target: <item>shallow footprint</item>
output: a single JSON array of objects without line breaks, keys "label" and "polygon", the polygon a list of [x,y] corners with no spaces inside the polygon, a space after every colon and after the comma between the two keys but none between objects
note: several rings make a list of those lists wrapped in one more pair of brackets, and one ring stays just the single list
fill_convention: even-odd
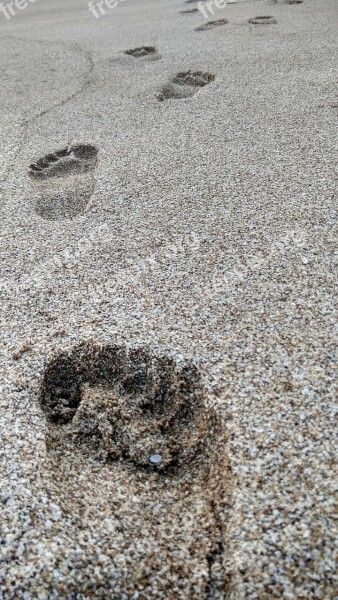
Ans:
[{"label": "shallow footprint", "polygon": [[136,48],[125,50],[124,53],[125,54],[132,57],[150,60],[158,60],[162,57],[161,56],[155,46],[144,46]]},{"label": "shallow footprint", "polygon": [[210,21],[196,28],[195,31],[203,31],[215,28],[221,26],[225,25],[229,22],[226,19],[222,18],[221,19]]},{"label": "shallow footprint", "polygon": [[193,14],[199,12],[199,9],[197,8],[191,8],[193,9],[188,9],[180,11],[180,14],[187,15]]},{"label": "shallow footprint", "polygon": [[262,24],[264,25],[271,24],[275,24],[278,22],[277,21],[274,17],[270,16],[258,16],[248,20],[249,23],[252,24],[258,25]]},{"label": "shallow footprint", "polygon": [[[104,514],[113,527],[115,519],[123,533],[119,552],[124,555],[128,546],[136,547],[146,540],[149,545],[148,566],[157,561],[160,552],[162,568],[166,567],[172,578],[183,583],[190,580],[192,563],[201,575],[189,597],[193,600],[221,598],[227,582],[218,565],[223,556],[231,487],[230,468],[225,449],[226,439],[224,427],[217,413],[207,402],[207,395],[198,368],[190,362],[165,354],[156,354],[145,348],[127,348],[122,345],[98,345],[88,342],[58,355],[47,365],[40,390],[40,404],[49,425],[47,443],[52,492],[66,513],[70,506],[73,517],[87,527],[83,515],[97,514],[99,524]],[[128,572],[121,572],[121,578],[127,577],[137,590],[144,577],[138,556],[134,560],[129,552]],[[123,500],[121,507],[112,491],[115,487]],[[180,547],[180,559],[172,561],[173,551]]]},{"label": "shallow footprint", "polygon": [[84,212],[94,191],[94,172],[97,162],[98,149],[92,145],[78,144],[73,146],[67,147],[47,155],[30,165],[29,175],[33,183],[37,195],[36,206],[36,213],[45,220],[60,220],[73,217]]},{"label": "shallow footprint", "polygon": [[215,79],[215,75],[207,72],[197,71],[194,72],[189,70],[190,71],[184,71],[179,73],[175,76],[166,84],[165,84],[157,95],[157,99],[161,101],[169,99],[180,99],[193,96],[199,89],[211,83]]}]

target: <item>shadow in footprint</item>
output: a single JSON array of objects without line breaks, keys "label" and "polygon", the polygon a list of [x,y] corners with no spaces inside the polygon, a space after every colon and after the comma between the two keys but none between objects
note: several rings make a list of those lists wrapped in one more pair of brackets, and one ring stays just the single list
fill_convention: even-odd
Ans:
[{"label": "shadow in footprint", "polygon": [[277,21],[274,17],[270,16],[256,16],[258,17],[251,18],[247,21],[251,24],[260,25],[276,24],[278,22]]},{"label": "shadow in footprint", "polygon": [[163,86],[157,95],[157,99],[161,101],[169,99],[181,99],[193,96],[199,89],[209,84],[216,79],[214,75],[207,72],[197,71],[194,72],[189,70],[190,71],[184,71],[179,73],[171,79],[168,83]]},{"label": "shadow in footprint", "polygon": [[[174,548],[186,545],[183,570],[189,566],[185,562],[191,551],[194,555],[193,559],[206,574],[199,582],[200,594],[191,598],[211,598],[216,590],[224,590],[227,584],[225,576],[214,565],[221,560],[229,508],[230,486],[230,469],[225,451],[226,440],[223,426],[217,413],[206,402],[206,393],[197,366],[187,361],[177,361],[170,355],[157,355],[144,348],[129,349],[116,345],[103,346],[86,343],[58,356],[47,365],[41,387],[40,402],[48,423],[47,445],[50,459],[49,473],[53,474],[60,498],[60,503],[70,501],[73,513],[85,510],[88,514],[95,508],[119,519],[126,540],[142,540],[146,521],[149,532],[151,562],[160,550],[162,566],[166,556],[170,557]],[[121,512],[109,503],[105,489],[107,485],[119,486],[119,494],[127,497]],[[170,564],[172,577],[182,577],[182,563]],[[127,576],[135,579],[135,590],[139,573],[139,564],[135,562],[135,574],[131,565]],[[130,520],[128,501],[134,497],[132,510],[134,517]],[[100,490],[98,464],[102,474],[102,494]],[[154,509],[154,500],[161,509],[160,516]],[[96,466],[94,474],[90,466],[94,461]],[[80,506],[76,510],[77,497]],[[187,577],[192,575],[188,568]]]},{"label": "shadow in footprint", "polygon": [[143,46],[138,48],[130,49],[124,51],[124,54],[135,58],[138,58],[150,60],[158,60],[162,57],[161,56],[155,46]]},{"label": "shadow in footprint", "polygon": [[37,194],[36,211],[38,215],[47,220],[60,220],[73,217],[84,212],[86,208],[94,190],[94,171],[97,163],[98,149],[92,145],[79,144],[67,147],[47,155],[30,165],[29,173]]},{"label": "shadow in footprint", "polygon": [[[196,368],[188,363],[180,368],[171,357],[155,357],[141,349],[126,351],[123,347],[109,346],[98,348],[92,345],[84,345],[77,348],[69,355],[62,355],[52,362],[46,371],[41,391],[41,405],[49,422],[57,426],[61,437],[72,438],[91,446],[91,450],[106,460],[126,459],[139,467],[151,467],[163,471],[177,467],[182,467],[197,457],[207,442],[209,433],[215,426],[213,418],[204,407],[199,375]],[[155,455],[162,457],[157,462],[150,459]]]},{"label": "shadow in footprint", "polygon": [[221,19],[210,21],[196,28],[195,31],[203,31],[208,30],[222,26],[228,24],[228,21],[225,19],[223,18]]}]

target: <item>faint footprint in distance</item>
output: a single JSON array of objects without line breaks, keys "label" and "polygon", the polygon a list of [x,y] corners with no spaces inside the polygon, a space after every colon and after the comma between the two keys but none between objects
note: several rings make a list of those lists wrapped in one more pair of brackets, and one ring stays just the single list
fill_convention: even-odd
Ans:
[{"label": "faint footprint in distance", "polygon": [[161,56],[155,46],[144,46],[136,48],[126,50],[125,49],[124,54],[135,58],[138,58],[150,60],[158,60],[162,57]]},{"label": "faint footprint in distance", "polygon": [[277,22],[277,20],[272,16],[258,16],[248,20],[249,23],[252,24],[258,25],[263,24],[263,25],[270,24],[276,24]]},{"label": "faint footprint in distance", "polygon": [[94,191],[94,172],[97,162],[98,150],[94,145],[79,144],[72,146],[66,147],[53,153],[46,155],[30,165],[29,174],[34,186],[37,195],[36,206],[36,213],[45,220],[60,220],[74,217],[84,212]]},{"label": "faint footprint in distance", "polygon": [[181,9],[180,14],[187,15],[188,15],[199,12],[199,9],[197,8],[193,8],[191,9],[182,10]]},{"label": "faint footprint in distance", "polygon": [[180,72],[175,76],[166,84],[163,86],[157,95],[157,99],[161,101],[169,99],[180,99],[193,96],[199,89],[211,83],[215,79],[215,75],[207,72],[197,71],[188,71]]},{"label": "faint footprint in distance", "polygon": [[228,24],[228,22],[225,18],[221,18],[221,19],[210,21],[196,28],[195,31],[203,31],[215,28]]}]

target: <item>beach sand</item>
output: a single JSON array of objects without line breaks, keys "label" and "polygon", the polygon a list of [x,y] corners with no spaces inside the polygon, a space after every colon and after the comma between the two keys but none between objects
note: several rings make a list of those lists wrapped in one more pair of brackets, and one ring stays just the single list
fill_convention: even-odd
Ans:
[{"label": "beach sand", "polygon": [[210,16],[211,26],[200,11],[181,14],[197,5],[179,0],[121,0],[97,19],[84,0],[35,0],[8,18],[0,11],[0,169],[1,287],[0,502],[0,598],[4,600],[87,599],[136,600],[334,599],[338,590],[335,569],[336,528],[334,327],[336,225],[337,91],[336,0],[305,0],[300,3],[258,0],[230,3]]}]

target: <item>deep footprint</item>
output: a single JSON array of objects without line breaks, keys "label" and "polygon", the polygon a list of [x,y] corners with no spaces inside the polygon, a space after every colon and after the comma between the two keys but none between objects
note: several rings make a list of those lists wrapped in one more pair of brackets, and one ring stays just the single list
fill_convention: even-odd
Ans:
[{"label": "deep footprint", "polygon": [[[164,354],[160,355],[143,348],[129,349],[120,345],[98,345],[87,342],[58,355],[47,365],[40,390],[40,404],[48,423],[46,471],[50,480],[48,491],[66,514],[70,513],[86,534],[86,520],[83,515],[94,515],[98,526],[104,516],[113,528],[117,525],[124,534],[119,543],[119,553],[128,557],[128,569],[120,573],[121,580],[132,581],[135,589],[143,589],[145,573],[140,568],[140,557],[136,552],[135,561],[128,550],[148,542],[147,565],[156,565],[160,554],[161,567],[165,567],[173,580],[188,586],[191,579],[191,563],[201,575],[189,595],[190,600],[211,600],[225,597],[229,581],[220,563],[225,557],[225,539],[231,501],[231,471],[226,454],[226,439],[224,427],[215,410],[206,403],[208,397],[199,370],[193,363]],[[173,550],[180,547],[180,556],[173,561]],[[110,571],[107,580],[99,583],[109,590]],[[160,588],[157,597],[168,597]],[[118,500],[122,496],[124,500],[120,509]],[[110,539],[102,551],[109,549]]]},{"label": "deep footprint", "polygon": [[90,447],[91,451],[106,460],[124,460],[141,467],[149,467],[164,471],[173,467],[181,467],[198,458],[210,443],[210,433],[215,432],[216,424],[213,414],[204,407],[203,393],[197,368],[188,363],[179,367],[171,357],[156,357],[141,349],[127,351],[123,348],[116,346],[96,347],[92,345],[81,345],[70,354],[60,355],[46,370],[41,390],[41,405],[49,422],[58,428],[61,438],[83,443]]},{"label": "deep footprint", "polygon": [[260,25],[275,24],[278,22],[277,21],[274,17],[270,16],[258,16],[248,20],[249,23],[251,24]]},{"label": "deep footprint", "polygon": [[214,75],[207,72],[197,71],[185,71],[179,73],[175,76],[166,84],[165,84],[157,95],[157,99],[161,101],[169,99],[180,99],[193,96],[199,89],[209,84],[216,79]]},{"label": "deep footprint", "polygon": [[80,144],[64,148],[40,158],[37,162],[30,165],[29,174],[33,182],[37,194],[36,211],[39,216],[47,220],[60,220],[73,217],[84,212],[94,191],[94,171],[97,163],[98,149],[92,145]]},{"label": "deep footprint", "polygon": [[228,24],[228,21],[225,19],[223,18],[221,19],[210,21],[196,28],[195,31],[204,31]]}]

